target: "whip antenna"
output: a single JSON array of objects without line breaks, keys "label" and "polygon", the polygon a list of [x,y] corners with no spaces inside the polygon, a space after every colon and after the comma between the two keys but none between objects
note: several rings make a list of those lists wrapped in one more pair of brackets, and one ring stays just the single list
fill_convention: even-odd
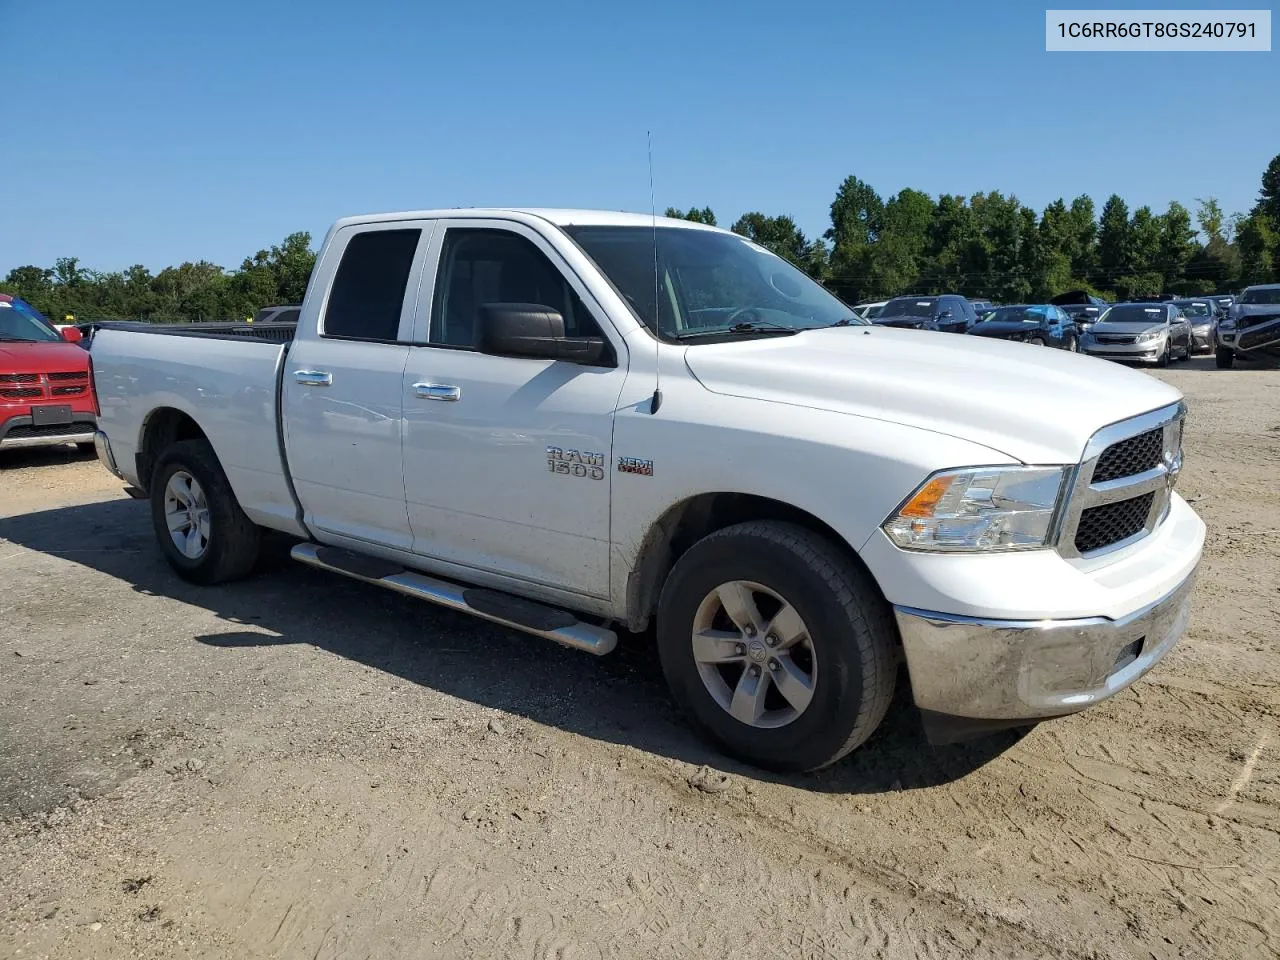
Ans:
[{"label": "whip antenna", "polygon": [[655,390],[651,400],[651,415],[657,413],[662,401],[660,385],[660,326],[659,295],[660,290],[658,244],[652,158],[652,142],[651,131],[647,131],[649,179],[651,206],[651,219],[653,234],[654,308],[655,366]]}]

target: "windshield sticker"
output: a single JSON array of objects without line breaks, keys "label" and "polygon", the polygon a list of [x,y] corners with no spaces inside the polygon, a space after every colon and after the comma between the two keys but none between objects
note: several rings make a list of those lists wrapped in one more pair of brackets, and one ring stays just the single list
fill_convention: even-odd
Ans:
[{"label": "windshield sticker", "polygon": [[1158,314],[1162,312],[1159,308],[1145,308],[1145,312],[1151,314]]},{"label": "windshield sticker", "polygon": [[915,305],[921,307],[927,307],[931,305],[931,301],[917,301]]}]

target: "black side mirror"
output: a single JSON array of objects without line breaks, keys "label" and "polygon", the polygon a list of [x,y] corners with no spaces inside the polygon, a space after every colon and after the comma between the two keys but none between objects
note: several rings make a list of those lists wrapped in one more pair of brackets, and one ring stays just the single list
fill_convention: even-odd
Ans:
[{"label": "black side mirror", "polygon": [[947,320],[951,319],[952,315],[952,311],[948,309],[945,309],[937,313],[936,319],[941,320]]},{"label": "black side mirror", "polygon": [[607,343],[600,338],[565,337],[564,317],[557,310],[545,305],[521,303],[489,303],[481,306],[477,345],[480,352],[491,355],[559,360],[589,365],[599,363],[607,352]]}]

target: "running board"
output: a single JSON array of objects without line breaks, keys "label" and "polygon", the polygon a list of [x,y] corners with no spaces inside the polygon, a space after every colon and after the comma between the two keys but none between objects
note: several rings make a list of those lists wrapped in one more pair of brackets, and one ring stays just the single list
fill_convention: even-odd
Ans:
[{"label": "running board", "polygon": [[395,563],[341,549],[305,542],[292,547],[291,557],[305,564],[343,575],[456,610],[599,656],[607,654],[614,650],[618,639],[613,631],[579,621],[572,613],[497,591],[463,586],[407,569]]}]

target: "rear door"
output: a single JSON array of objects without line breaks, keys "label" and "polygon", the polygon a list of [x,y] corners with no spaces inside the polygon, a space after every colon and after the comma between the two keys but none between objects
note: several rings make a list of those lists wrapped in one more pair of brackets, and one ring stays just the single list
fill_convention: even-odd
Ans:
[{"label": "rear door", "polygon": [[316,320],[316,335],[295,340],[286,358],[283,389],[284,432],[291,475],[309,527],[320,532],[406,550],[413,546],[404,497],[402,452],[402,378],[407,360],[419,279],[434,225],[428,221],[400,221],[348,226],[334,237],[313,285],[327,290]]}]

